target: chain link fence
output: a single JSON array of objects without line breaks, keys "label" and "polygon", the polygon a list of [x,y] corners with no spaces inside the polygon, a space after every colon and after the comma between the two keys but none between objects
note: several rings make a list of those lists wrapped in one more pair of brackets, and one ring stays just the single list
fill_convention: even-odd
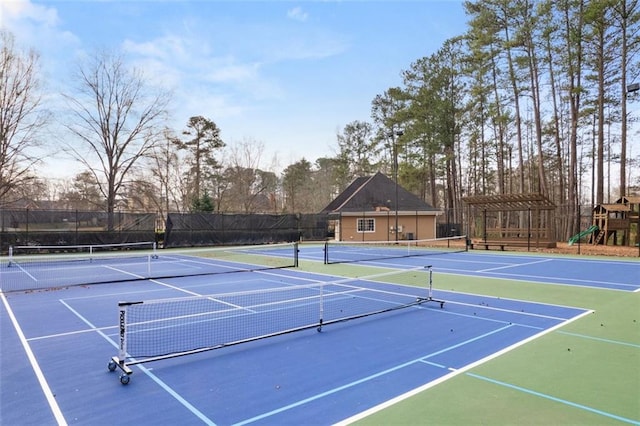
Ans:
[{"label": "chain link fence", "polygon": [[[0,209],[0,251],[7,254],[9,246],[24,245],[75,245],[131,243],[145,241],[154,241],[166,247],[248,244],[258,244],[291,241],[321,241],[335,237],[328,214],[237,214],[171,213],[165,218],[152,213],[113,212],[69,210],[13,209]],[[544,229],[557,242],[568,242],[571,237],[590,228],[594,223],[594,206],[581,206],[577,209],[561,205],[556,207],[552,219],[535,225],[536,229]],[[480,223],[478,215],[466,209],[462,215],[445,208],[436,220],[436,237],[447,237],[466,235],[471,239],[491,224]],[[628,224],[627,231],[610,232],[601,244],[606,246],[637,247],[640,257],[640,216],[635,205],[626,213],[623,220]],[[512,212],[502,216],[501,220],[510,222],[510,228],[521,229],[534,226],[528,221],[527,212]],[[592,242],[592,234],[586,233],[572,243],[588,245]],[[452,219],[463,215],[462,224]],[[491,220],[497,221],[498,215]]]},{"label": "chain link fence", "polygon": [[306,240],[325,240],[329,235],[327,215],[321,214],[285,214],[281,215],[259,214],[185,214],[171,213],[165,218],[152,213],[141,213],[68,210],[0,209],[0,251],[4,254],[8,253],[9,246],[35,246],[113,244],[141,242],[157,242],[160,247],[178,247],[224,245],[257,244]]},{"label": "chain link fence", "polygon": [[73,245],[96,244],[113,244],[146,241],[154,241],[156,237],[156,214],[116,212],[110,213],[97,211],[20,209],[10,210],[0,209],[0,251],[6,254],[9,246],[22,245]]},{"label": "chain link fence", "polygon": [[165,232],[162,236],[162,246],[167,247],[174,247],[220,245],[253,244],[316,240],[325,240],[328,236],[328,216],[324,214],[240,214],[170,213],[167,218]]}]

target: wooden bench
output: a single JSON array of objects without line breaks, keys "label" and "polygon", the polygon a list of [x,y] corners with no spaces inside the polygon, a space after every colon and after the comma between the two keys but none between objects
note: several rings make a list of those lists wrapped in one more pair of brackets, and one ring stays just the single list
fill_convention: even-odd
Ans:
[{"label": "wooden bench", "polygon": [[491,242],[486,241],[488,242],[472,242],[470,245],[470,249],[474,249],[476,245],[477,246],[481,246],[485,248],[485,250],[489,250],[489,248],[494,246],[496,247],[500,247],[500,251],[504,251],[505,243]]},{"label": "wooden bench", "polygon": [[475,240],[470,243],[470,247],[472,250],[475,246],[484,247],[486,251],[491,247],[499,247],[501,251],[505,251],[505,247],[512,247],[537,248],[541,247],[550,248],[557,246],[555,243],[549,241],[521,240]]},{"label": "wooden bench", "polygon": [[475,246],[484,247],[486,251],[487,250],[489,250],[491,246],[492,247],[499,247],[501,251],[504,251],[505,246],[508,246],[509,244],[508,242],[492,241],[475,241],[471,243],[470,248],[474,249]]}]

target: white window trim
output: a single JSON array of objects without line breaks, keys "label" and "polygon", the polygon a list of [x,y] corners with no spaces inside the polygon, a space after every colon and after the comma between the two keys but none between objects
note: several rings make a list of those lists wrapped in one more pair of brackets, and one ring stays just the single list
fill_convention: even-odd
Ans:
[{"label": "white window trim", "polygon": [[[367,218],[357,218],[357,232],[360,233],[375,233],[376,223],[375,218],[365,217]],[[372,223],[372,229],[368,229],[368,226],[367,226],[369,222]]]}]

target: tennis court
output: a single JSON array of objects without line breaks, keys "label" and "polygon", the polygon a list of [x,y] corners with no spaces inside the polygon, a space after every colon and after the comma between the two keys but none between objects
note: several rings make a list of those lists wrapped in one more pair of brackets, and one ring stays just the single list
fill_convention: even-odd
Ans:
[{"label": "tennis court", "polygon": [[[592,267],[567,258],[555,269],[548,266],[561,259],[544,260],[529,256],[453,253],[442,256],[416,256],[344,265],[323,265],[323,247],[311,245],[299,247],[300,268],[291,268],[291,247],[273,247],[257,256],[247,253],[204,258],[186,254],[166,256],[161,250],[129,262],[74,261],[63,265],[62,272],[54,262],[3,265],[0,283],[14,290],[3,293],[2,319],[1,418],[3,424],[111,424],[124,421],[139,424],[331,424],[361,420],[380,424],[420,422],[420,411],[436,402],[443,405],[429,416],[437,423],[465,423],[465,419],[438,417],[449,411],[440,399],[461,380],[473,379],[487,386],[518,383],[486,372],[551,338],[575,338],[572,326],[602,318],[590,305],[611,296],[632,307],[637,303],[640,263],[598,260]],[[578,413],[569,419],[639,423],[638,405],[572,407],[557,400],[554,404]],[[126,342],[135,356],[127,350],[128,385],[121,384],[122,369],[109,370],[109,360],[120,355],[122,307],[136,309],[148,306],[163,309],[131,321]],[[637,335],[607,340],[626,341],[631,361],[637,360],[640,347]],[[84,278],[101,285],[65,285],[64,277],[79,274],[80,267]],[[626,386],[638,385],[637,366],[628,365]],[[597,292],[565,304],[569,293]],[[409,411],[419,417],[406,419],[406,404],[419,404]],[[201,331],[221,337],[202,341]],[[106,283],[114,269],[124,275]],[[600,287],[599,270],[610,270]],[[172,356],[184,349],[190,356]],[[571,352],[562,346],[562,357]],[[150,262],[156,270],[149,277]],[[481,402],[486,393],[474,398]]]},{"label": "tennis court", "polygon": [[319,261],[327,257],[327,250],[336,259],[330,263],[349,263],[356,262],[372,266],[390,268],[413,268],[427,262],[435,267],[439,272],[489,278],[582,286],[627,291],[640,291],[640,262],[636,259],[611,258],[607,259],[581,258],[562,256],[545,256],[541,254],[473,251],[465,252],[458,247],[430,249],[423,251],[405,252],[404,247],[394,258],[384,258],[383,250],[372,256],[364,254],[366,244],[336,244],[328,249],[316,245],[315,249],[306,251],[304,255],[306,259]]}]

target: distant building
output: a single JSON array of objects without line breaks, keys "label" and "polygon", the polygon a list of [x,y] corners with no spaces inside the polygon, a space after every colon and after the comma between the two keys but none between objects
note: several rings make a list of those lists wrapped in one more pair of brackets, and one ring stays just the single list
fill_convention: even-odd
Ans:
[{"label": "distant building", "polygon": [[410,192],[401,187],[382,173],[379,172],[372,176],[357,178],[340,194],[321,211],[330,215],[330,224],[335,228],[335,239],[341,241],[391,241],[436,238],[436,216],[443,214],[440,210],[431,206]]}]

